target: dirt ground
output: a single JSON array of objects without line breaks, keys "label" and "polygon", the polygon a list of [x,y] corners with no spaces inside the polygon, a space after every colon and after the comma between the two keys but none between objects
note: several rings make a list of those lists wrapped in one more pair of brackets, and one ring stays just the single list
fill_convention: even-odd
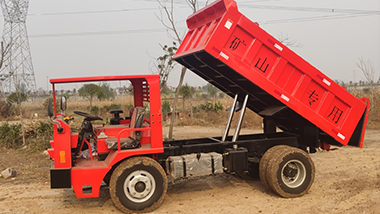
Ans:
[{"label": "dirt ground", "polygon": [[[321,151],[311,155],[316,167],[316,175],[314,183],[309,193],[299,198],[287,199],[277,196],[263,186],[259,180],[245,180],[235,175],[225,174],[180,180],[169,184],[168,192],[162,206],[152,213],[162,214],[167,213],[268,213],[272,214],[291,213],[366,213],[380,213],[380,130],[368,130],[365,137],[364,148],[345,147],[332,151]],[[118,209],[114,207],[106,187],[102,188],[99,198],[85,199],[77,199],[71,189],[50,189],[49,176],[49,165],[50,161],[46,155],[31,153],[27,151],[9,151],[0,149],[0,170],[10,167],[17,171],[17,177],[9,179],[0,178],[0,213],[121,213]],[[223,128],[187,127],[176,127],[174,137],[183,138],[221,135]],[[249,130],[243,130],[243,133],[249,133]]]}]

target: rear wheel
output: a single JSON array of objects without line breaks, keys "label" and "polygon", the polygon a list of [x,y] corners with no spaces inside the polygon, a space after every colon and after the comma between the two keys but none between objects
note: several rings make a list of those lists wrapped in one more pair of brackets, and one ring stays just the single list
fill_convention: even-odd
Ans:
[{"label": "rear wheel", "polygon": [[111,179],[109,184],[110,196],[116,207],[118,207],[121,211],[129,213],[130,212],[148,212],[157,209],[162,203],[166,194],[167,188],[167,179],[166,174],[162,167],[153,159],[146,157],[133,157],[126,160],[117,167],[112,174]]},{"label": "rear wheel", "polygon": [[287,148],[291,148],[290,146],[284,145],[278,145],[272,147],[266,151],[260,161],[259,166],[259,176],[262,183],[266,188],[270,189],[270,188],[267,182],[266,175],[266,171],[268,164],[269,161],[274,157],[273,154],[277,154],[277,152],[281,149]]},{"label": "rear wheel", "polygon": [[268,163],[266,171],[266,180],[270,188],[276,193],[283,197],[288,198],[297,197],[305,194],[310,188],[314,180],[315,172],[315,168],[313,163],[309,155],[304,151],[300,149],[296,148],[289,148],[291,147],[279,150],[273,153],[272,158]]}]

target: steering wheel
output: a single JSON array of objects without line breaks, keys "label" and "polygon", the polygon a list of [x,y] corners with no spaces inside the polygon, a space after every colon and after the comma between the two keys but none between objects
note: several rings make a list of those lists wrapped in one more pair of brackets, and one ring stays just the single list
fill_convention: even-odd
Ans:
[{"label": "steering wheel", "polygon": [[74,113],[79,115],[85,117],[85,120],[89,121],[102,120],[103,120],[103,118],[93,115],[83,112],[78,111],[74,111]]}]

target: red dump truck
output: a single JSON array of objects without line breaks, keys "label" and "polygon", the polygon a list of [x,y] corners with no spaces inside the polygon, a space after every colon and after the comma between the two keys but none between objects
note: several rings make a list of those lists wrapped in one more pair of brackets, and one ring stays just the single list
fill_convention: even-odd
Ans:
[{"label": "red dump truck", "polygon": [[[53,100],[58,99],[54,89],[57,84],[110,81],[128,81],[132,87],[134,107],[127,114],[117,108],[110,112],[110,124],[102,124],[103,118],[80,111],[73,112],[84,117],[80,130],[75,133],[70,125],[71,117],[66,115],[67,99],[62,96],[59,111],[55,101],[49,101],[49,115],[54,127],[54,139],[50,142],[52,147],[48,151],[54,162],[51,168],[51,188],[72,188],[78,198],[98,197],[101,186],[108,186],[112,201],[122,212],[145,212],[154,210],[161,205],[167,190],[167,175],[173,179],[222,173],[236,173],[242,175],[258,175],[264,185],[282,197],[296,197],[305,194],[313,183],[315,171],[313,163],[308,153],[314,153],[317,148],[328,149],[330,145],[362,147],[363,139],[368,116],[369,100],[365,98],[357,99],[284,45],[260,28],[258,24],[250,21],[238,11],[236,3],[232,0],[218,0],[187,18],[188,32],[174,57],[175,60],[224,92],[234,99],[226,125],[222,136],[166,141],[162,140],[162,119],[159,75],[133,75],[51,79],[53,90]],[[240,130],[246,107],[263,117],[263,134],[240,135]],[[233,113],[240,111],[239,118],[233,135],[229,135]]]}]

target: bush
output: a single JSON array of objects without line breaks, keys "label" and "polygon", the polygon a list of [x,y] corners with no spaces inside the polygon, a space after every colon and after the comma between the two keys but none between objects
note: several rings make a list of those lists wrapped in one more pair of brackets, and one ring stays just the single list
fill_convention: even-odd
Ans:
[{"label": "bush", "polygon": [[218,103],[217,101],[214,105],[214,107],[213,111],[217,113],[221,112],[224,108],[222,104],[218,101]]},{"label": "bush", "polygon": [[53,137],[53,125],[49,122],[37,121],[39,122],[31,122],[30,124],[26,124],[25,129],[25,136],[26,134],[28,148],[33,151],[41,151],[46,149],[50,147],[50,141]]},{"label": "bush", "polygon": [[213,103],[210,101],[207,102],[202,104],[198,106],[201,110],[208,111],[212,111],[214,107]]},{"label": "bush", "polygon": [[12,103],[18,103],[18,104],[27,100],[27,98],[28,98],[26,94],[22,92],[14,92],[10,94],[7,99]]},{"label": "bush", "polygon": [[22,144],[21,128],[21,124],[16,124],[10,125],[7,121],[0,126],[0,144],[7,148],[11,149],[15,149],[19,148]]},{"label": "bush", "polygon": [[113,104],[106,106],[108,105],[104,106],[103,105],[103,109],[107,112],[108,112],[115,109],[120,109],[121,108],[121,104],[117,104],[111,103]]},{"label": "bush", "polygon": [[222,111],[224,108],[222,104],[219,101],[214,104],[210,101],[207,102],[199,105],[200,106],[194,107],[193,108],[193,112],[200,112],[200,110],[206,111],[209,112],[214,112],[218,113]]},{"label": "bush", "polygon": [[162,107],[161,107],[163,115],[163,120],[167,120],[167,114],[172,111],[171,110],[170,104],[169,102],[165,100],[162,104]]},{"label": "bush", "polygon": [[125,108],[129,111],[130,108],[135,106],[130,102],[129,104],[125,105]]},{"label": "bush", "polygon": [[13,105],[12,104],[5,101],[0,101],[0,117],[7,118],[11,116],[15,115],[16,112],[17,114],[18,109],[19,108],[17,108]]},{"label": "bush", "polygon": [[169,102],[168,101],[164,101],[162,104],[162,112],[169,113],[167,112],[171,112],[171,107]]},{"label": "bush", "polygon": [[[48,109],[48,105],[50,97],[46,99],[43,103],[44,109],[47,110]],[[58,99],[56,99],[56,105],[59,110],[60,107],[60,100]],[[52,104],[53,106],[53,103]]]},{"label": "bush", "polygon": [[53,126],[50,122],[48,123],[44,123],[46,122],[39,121],[39,123],[36,128],[37,133],[37,137],[41,137],[41,136],[45,137],[45,136],[49,137],[53,137]]},{"label": "bush", "polygon": [[99,107],[95,106],[92,106],[90,110],[91,114],[97,115],[99,112]]}]

